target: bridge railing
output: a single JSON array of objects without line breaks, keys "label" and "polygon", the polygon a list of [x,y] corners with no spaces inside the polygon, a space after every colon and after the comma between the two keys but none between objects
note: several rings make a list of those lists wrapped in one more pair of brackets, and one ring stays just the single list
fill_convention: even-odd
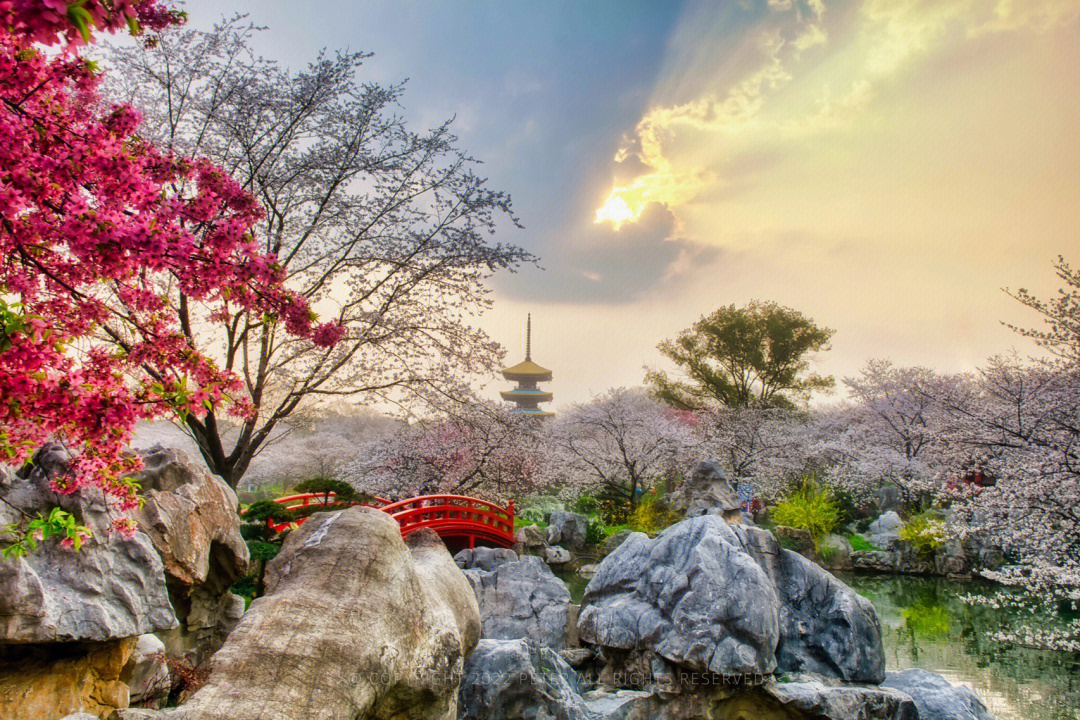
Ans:
[{"label": "bridge railing", "polygon": [[395,518],[401,527],[403,536],[426,526],[443,535],[478,535],[506,540],[513,544],[514,522],[514,508],[512,499],[506,507],[474,497],[454,495],[426,495],[397,502],[379,508]]},{"label": "bridge railing", "polygon": [[[512,499],[506,507],[474,497],[454,495],[426,495],[393,502],[381,497],[374,497],[370,503],[348,500],[347,505],[366,505],[390,514],[398,522],[403,537],[421,528],[431,528],[443,537],[467,538],[471,548],[477,539],[491,541],[508,546],[513,544],[515,510]],[[297,494],[276,499],[285,509],[294,510],[316,505],[330,505],[338,503],[333,492]],[[268,518],[267,523],[272,530],[279,531],[288,527],[290,523],[278,523]],[[306,517],[296,519],[296,524],[302,523]]]}]

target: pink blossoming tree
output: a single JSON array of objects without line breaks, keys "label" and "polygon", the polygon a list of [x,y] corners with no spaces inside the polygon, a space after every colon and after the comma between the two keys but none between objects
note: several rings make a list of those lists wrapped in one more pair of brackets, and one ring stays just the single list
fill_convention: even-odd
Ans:
[{"label": "pink blossoming tree", "polygon": [[[78,3],[15,0],[0,4],[0,374],[0,455],[7,463],[22,464],[34,448],[49,440],[60,441],[74,454],[68,474],[52,479],[57,492],[70,492],[87,485],[99,487],[121,511],[137,505],[136,487],[128,478],[140,461],[123,451],[138,420],[167,414],[198,415],[228,403],[239,380],[189,345],[170,305],[173,287],[222,314],[241,308],[279,321],[292,333],[328,347],[341,335],[336,324],[317,325],[303,298],[283,288],[284,274],[276,258],[259,250],[252,229],[264,214],[257,201],[213,163],[159,151],[138,136],[140,114],[131,107],[106,104],[98,94],[99,73],[79,52],[95,30],[162,28],[183,18],[154,0],[88,0]],[[244,416],[251,407],[234,402],[230,411]],[[111,337],[108,346],[94,339],[104,330]],[[117,528],[131,531],[130,521],[119,520]],[[60,52],[46,51],[44,45],[60,45]]]}]

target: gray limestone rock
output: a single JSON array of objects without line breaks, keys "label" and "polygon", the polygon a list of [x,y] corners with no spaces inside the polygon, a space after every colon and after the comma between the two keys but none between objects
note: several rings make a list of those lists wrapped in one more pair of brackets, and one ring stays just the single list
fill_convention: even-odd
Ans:
[{"label": "gray limestone rock", "polygon": [[466,570],[465,574],[475,591],[482,622],[482,637],[503,640],[530,639],[541,645],[560,650],[564,645],[571,596],[563,582],[556,577],[541,559],[533,556],[526,556],[517,561],[498,564],[491,572],[475,569]]},{"label": "gray limestone rock", "polygon": [[994,720],[983,703],[971,689],[962,685],[953,685],[939,675],[922,669],[913,668],[898,672],[889,672],[881,686],[898,690],[910,696],[917,707],[919,720]]},{"label": "gray limestone rock", "polygon": [[468,659],[460,689],[460,720],[591,720],[594,716],[582,699],[575,671],[553,650],[528,640],[506,640],[482,639]]}]

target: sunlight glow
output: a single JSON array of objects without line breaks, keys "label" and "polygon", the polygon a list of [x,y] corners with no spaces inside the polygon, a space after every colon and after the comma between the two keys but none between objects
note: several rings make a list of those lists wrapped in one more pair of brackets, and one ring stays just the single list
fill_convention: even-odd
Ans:
[{"label": "sunlight glow", "polygon": [[614,191],[609,196],[605,203],[596,212],[595,219],[595,223],[611,222],[615,230],[618,230],[624,223],[635,220],[639,213],[634,211],[624,199]]}]

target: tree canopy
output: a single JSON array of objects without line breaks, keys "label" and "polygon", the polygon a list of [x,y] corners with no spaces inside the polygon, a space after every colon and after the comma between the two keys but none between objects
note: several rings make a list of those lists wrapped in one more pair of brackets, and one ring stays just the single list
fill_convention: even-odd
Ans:
[{"label": "tree canopy", "polygon": [[648,370],[646,379],[658,397],[674,407],[685,409],[701,409],[719,404],[731,407],[795,408],[804,404],[813,391],[831,389],[834,378],[810,372],[809,354],[828,349],[833,330],[820,326],[800,312],[771,302],[753,301],[743,307],[729,305],[704,316],[673,339],[662,341],[657,348],[680,369],[682,377],[670,377],[661,370]]}]

